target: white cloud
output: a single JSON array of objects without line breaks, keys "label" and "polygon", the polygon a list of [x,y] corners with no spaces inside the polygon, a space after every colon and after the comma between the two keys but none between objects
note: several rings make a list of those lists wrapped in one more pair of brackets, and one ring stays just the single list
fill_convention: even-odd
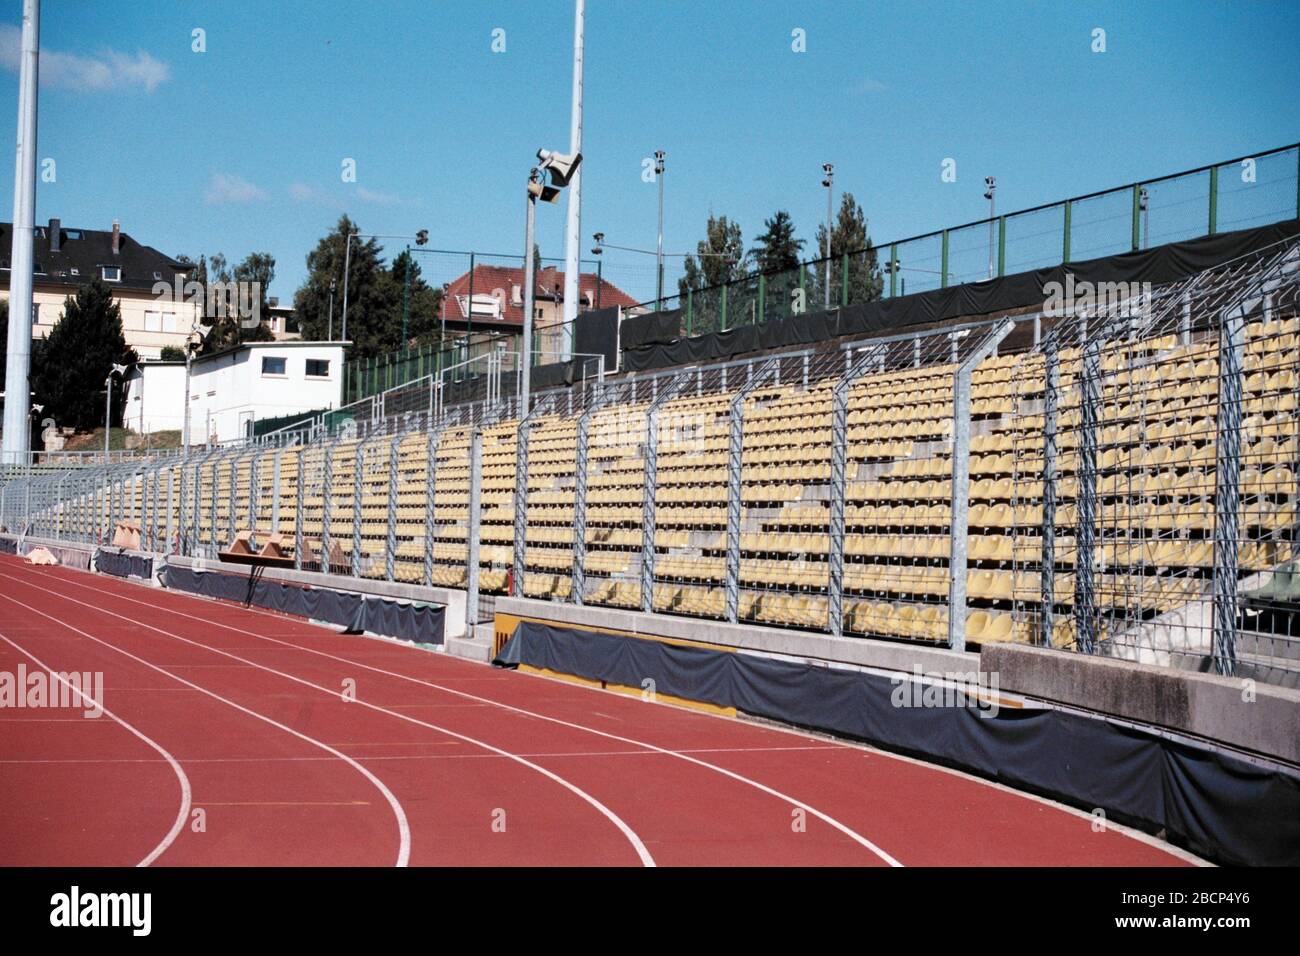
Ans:
[{"label": "white cloud", "polygon": [[865,77],[854,83],[850,88],[850,94],[860,96],[885,92],[888,88],[884,83],[872,77]]},{"label": "white cloud", "polygon": [[244,204],[267,199],[266,191],[239,177],[219,172],[213,172],[211,180],[205,193],[205,200],[210,204],[218,204],[229,203]]},{"label": "white cloud", "polygon": [[[170,66],[141,50],[132,55],[107,48],[95,57],[55,51],[43,47],[40,52],[39,74],[41,86],[63,88],[81,92],[97,92],[138,87],[150,94],[170,78]],[[19,72],[21,57],[21,29],[11,24],[0,24],[0,66],[12,72]]]},{"label": "white cloud", "polygon": [[344,205],[341,200],[303,182],[293,182],[289,188],[290,195],[296,202],[318,205],[333,209],[343,209]]},{"label": "white cloud", "polygon": [[395,205],[403,202],[397,194],[380,192],[370,190],[363,186],[358,186],[357,191],[357,197],[364,202],[369,202],[384,205]]}]

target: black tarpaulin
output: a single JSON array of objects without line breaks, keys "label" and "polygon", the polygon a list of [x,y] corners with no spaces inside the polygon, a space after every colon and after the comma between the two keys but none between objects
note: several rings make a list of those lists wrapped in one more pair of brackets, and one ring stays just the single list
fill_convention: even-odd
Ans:
[{"label": "black tarpaulin", "polygon": [[94,566],[98,572],[121,577],[134,577],[149,580],[153,575],[153,558],[144,556],[130,554],[123,551],[114,551],[101,548],[95,551]]},{"label": "black tarpaulin", "polygon": [[548,625],[522,621],[494,663],[506,666],[522,664],[721,706],[799,726],[837,733],[968,771],[1089,810],[1104,807],[1108,819],[1154,832],[1165,830],[1171,841],[1215,861],[1231,864],[1300,865],[1300,772],[1253,765],[1238,757],[1095,717],[1057,710],[1001,708],[995,712],[970,706],[915,706],[915,697],[901,705],[894,695],[911,680],[910,675],[884,675]]},{"label": "black tarpaulin", "polygon": [[164,565],[161,572],[162,583],[167,587],[216,598],[253,605],[337,625],[352,633],[368,632],[414,642],[441,645],[444,639],[444,607],[438,604],[398,601],[376,596],[297,585],[252,576],[215,572],[199,572],[176,565]]},{"label": "black tarpaulin", "polygon": [[1300,234],[1300,219],[1212,236],[983,281],[766,322],[683,339],[679,311],[650,314],[627,319],[622,326],[623,369],[639,371],[707,361],[761,350],[816,344],[839,336],[896,331],[961,318],[995,314],[1044,305],[1048,283],[1065,283],[1068,272],[1076,282],[1149,282],[1155,285],[1176,281]]}]

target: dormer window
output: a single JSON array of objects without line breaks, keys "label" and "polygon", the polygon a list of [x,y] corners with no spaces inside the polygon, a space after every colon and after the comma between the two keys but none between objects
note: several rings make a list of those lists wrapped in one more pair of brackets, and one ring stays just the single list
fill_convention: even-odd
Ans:
[{"label": "dormer window", "polygon": [[101,267],[101,276],[104,281],[109,282],[121,282],[121,267],[114,265],[105,265]]}]

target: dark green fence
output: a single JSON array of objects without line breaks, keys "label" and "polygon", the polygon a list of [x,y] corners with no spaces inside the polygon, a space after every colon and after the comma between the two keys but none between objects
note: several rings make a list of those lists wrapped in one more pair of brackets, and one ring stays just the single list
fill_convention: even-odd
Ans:
[{"label": "dark green fence", "polygon": [[920,292],[1263,225],[1300,217],[1300,143],[1274,150],[953,227],[825,259],[812,260],[786,271],[744,277],[723,285],[642,303],[639,310],[681,310],[680,331],[686,337],[823,309],[829,280],[831,304],[840,306]]}]

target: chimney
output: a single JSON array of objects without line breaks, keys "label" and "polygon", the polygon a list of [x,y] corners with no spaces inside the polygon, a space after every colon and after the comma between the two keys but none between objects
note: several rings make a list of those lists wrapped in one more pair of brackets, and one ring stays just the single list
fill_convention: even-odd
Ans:
[{"label": "chimney", "polygon": [[111,251],[114,256],[118,255],[120,251],[120,240],[121,236],[120,229],[120,223],[116,218],[113,222],[111,236]]},{"label": "chimney", "polygon": [[52,217],[49,221],[48,235],[49,241],[49,251],[53,253],[59,252],[61,247],[61,219]]}]

